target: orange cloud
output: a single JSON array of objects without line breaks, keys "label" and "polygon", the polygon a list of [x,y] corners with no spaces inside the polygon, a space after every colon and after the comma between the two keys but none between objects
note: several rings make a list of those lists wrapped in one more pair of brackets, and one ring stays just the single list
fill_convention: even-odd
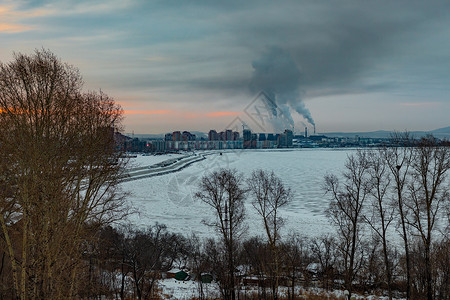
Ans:
[{"label": "orange cloud", "polygon": [[32,28],[33,27],[22,25],[16,24],[0,23],[0,32],[11,33],[16,33],[31,30]]},{"label": "orange cloud", "polygon": [[125,115],[140,115],[138,114],[145,115],[160,115],[172,113],[171,112],[170,110],[124,110]]},{"label": "orange cloud", "polygon": [[0,33],[15,33],[22,32],[34,29],[36,27],[19,24],[25,19],[30,18],[40,17],[52,14],[52,11],[43,9],[39,9],[30,11],[23,11],[17,10],[15,6],[11,5],[0,5],[0,19],[4,22],[0,24]]},{"label": "orange cloud", "polygon": [[236,116],[240,114],[239,112],[225,111],[219,111],[217,112],[211,112],[206,114],[206,116],[211,117],[217,117],[232,116]]}]

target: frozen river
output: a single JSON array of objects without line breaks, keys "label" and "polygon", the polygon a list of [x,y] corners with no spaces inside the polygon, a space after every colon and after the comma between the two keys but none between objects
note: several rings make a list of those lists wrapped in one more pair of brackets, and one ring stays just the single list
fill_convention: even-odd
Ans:
[{"label": "frozen river", "polygon": [[[280,211],[286,221],[284,233],[295,231],[303,235],[311,237],[332,231],[325,214],[329,201],[329,196],[324,194],[322,187],[324,180],[324,176],[328,173],[338,174],[343,171],[347,156],[355,150],[311,149],[294,149],[296,150],[261,151],[253,150],[222,152],[213,152],[203,160],[195,163],[177,172],[122,183],[123,190],[130,193],[129,199],[132,205],[139,211],[139,215],[134,215],[129,218],[133,224],[144,226],[156,223],[166,224],[169,230],[187,235],[195,233],[201,236],[210,236],[214,234],[213,230],[201,222],[214,216],[211,208],[193,196],[197,190],[200,178],[212,171],[221,168],[233,168],[247,176],[255,169],[273,170],[294,193],[294,200]],[[262,233],[260,220],[254,210],[249,200],[246,204],[247,214],[247,222],[250,236]],[[139,156],[133,160],[139,166],[151,165],[163,160],[165,156]],[[171,154],[167,159],[178,157]]]}]

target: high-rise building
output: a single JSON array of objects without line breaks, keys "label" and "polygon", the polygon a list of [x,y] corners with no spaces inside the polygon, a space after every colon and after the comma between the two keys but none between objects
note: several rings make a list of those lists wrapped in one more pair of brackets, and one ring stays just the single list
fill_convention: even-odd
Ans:
[{"label": "high-rise building", "polygon": [[215,141],[219,139],[218,132],[217,134],[216,130],[210,130],[208,136],[210,141]]},{"label": "high-rise building", "polygon": [[165,152],[166,148],[166,142],[164,141],[152,141],[151,143],[152,147],[155,152],[159,152],[160,153]]},{"label": "high-rise building", "polygon": [[192,135],[189,131],[183,131],[182,136],[182,140],[185,141],[193,141],[197,138],[196,137],[193,133]]},{"label": "high-rise building", "polygon": [[179,131],[174,131],[172,134],[172,140],[175,141],[181,141],[181,132]]},{"label": "high-rise building", "polygon": [[251,140],[252,136],[252,134],[250,130],[248,129],[244,129],[243,132],[243,148],[251,148],[252,146]]},{"label": "high-rise building", "polygon": [[265,141],[266,140],[266,136],[265,133],[260,133],[259,136],[259,141]]},{"label": "high-rise building", "polygon": [[233,131],[228,129],[228,130],[225,131],[225,139],[226,141],[230,141],[233,140]]},{"label": "high-rise building", "polygon": [[172,141],[173,140],[173,136],[172,133],[168,133],[166,134],[165,135],[165,141]]},{"label": "high-rise building", "polygon": [[225,132],[222,131],[218,133],[218,139],[222,141],[225,141]]},{"label": "high-rise building", "polygon": [[234,141],[238,141],[240,138],[239,132],[235,131],[234,133],[233,131],[233,139]]},{"label": "high-rise building", "polygon": [[252,134],[250,130],[246,129],[244,129],[243,132],[243,137],[244,141],[250,141],[252,136]]}]

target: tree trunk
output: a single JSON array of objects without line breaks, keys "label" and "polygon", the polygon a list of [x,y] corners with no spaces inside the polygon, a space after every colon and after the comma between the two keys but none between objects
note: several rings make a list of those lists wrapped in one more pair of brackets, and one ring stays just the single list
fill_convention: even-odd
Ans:
[{"label": "tree trunk", "polygon": [[406,297],[408,300],[411,299],[411,271],[410,260],[409,245],[406,226],[406,218],[403,209],[403,204],[401,192],[400,187],[400,183],[398,171],[397,172],[396,176],[397,186],[398,206],[399,210],[402,228],[402,237],[404,245],[406,265],[407,287],[406,293],[407,293]]}]

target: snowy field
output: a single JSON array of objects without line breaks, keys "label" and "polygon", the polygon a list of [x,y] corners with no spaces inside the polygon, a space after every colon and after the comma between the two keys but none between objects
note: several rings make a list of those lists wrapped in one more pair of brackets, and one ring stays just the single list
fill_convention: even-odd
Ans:
[{"label": "snowy field", "polygon": [[[310,149],[301,149],[289,150],[237,150],[225,152],[221,155],[219,151],[206,153],[206,159],[191,165],[178,172],[122,183],[123,190],[131,193],[129,197],[131,203],[140,213],[128,218],[131,223],[141,226],[151,225],[157,222],[167,225],[169,230],[187,235],[194,233],[202,237],[215,235],[213,229],[203,224],[203,220],[209,221],[214,216],[211,208],[193,196],[197,190],[200,178],[212,171],[221,168],[233,168],[247,176],[255,169],[273,170],[295,193],[294,201],[282,209],[281,214],[286,220],[284,234],[294,231],[305,236],[312,237],[332,232],[332,228],[328,223],[325,213],[329,202],[329,196],[325,195],[322,187],[326,173],[339,174],[344,168],[344,164],[348,154],[352,153],[356,150]],[[248,235],[254,235],[262,234],[260,221],[249,200],[246,204],[247,213]],[[135,166],[146,166],[161,162],[165,159],[182,157],[182,155],[173,154],[156,156],[141,156],[131,159],[131,163]]]},{"label": "snowy field", "polygon": [[138,154],[136,158],[131,158],[129,164],[129,168],[143,167],[152,165],[171,159],[181,158],[185,156],[184,154],[166,154],[164,155],[149,155],[147,156],[143,155],[139,155]]},{"label": "snowy field", "polygon": [[[198,296],[199,287],[197,282],[191,280],[187,281],[180,281],[173,279],[164,279],[159,281],[158,284],[162,291],[164,299],[173,300],[188,300]],[[296,293],[303,294],[310,294],[320,296],[324,299],[328,299],[332,296],[344,299],[345,295],[343,290],[337,290],[327,291],[323,289],[311,287],[307,289],[298,286],[296,289]],[[220,299],[220,292],[217,285],[214,281],[213,283],[203,285],[203,290],[205,295],[214,299]],[[376,296],[372,295],[366,296],[361,296],[353,294],[351,299],[364,300],[388,300],[388,296]],[[240,293],[245,299],[247,295],[254,295],[258,293],[258,288],[254,286],[248,286],[246,287],[242,287]],[[286,287],[280,287],[279,290],[280,295],[287,296],[287,291]],[[406,300],[402,298],[393,298],[400,300]]]}]

